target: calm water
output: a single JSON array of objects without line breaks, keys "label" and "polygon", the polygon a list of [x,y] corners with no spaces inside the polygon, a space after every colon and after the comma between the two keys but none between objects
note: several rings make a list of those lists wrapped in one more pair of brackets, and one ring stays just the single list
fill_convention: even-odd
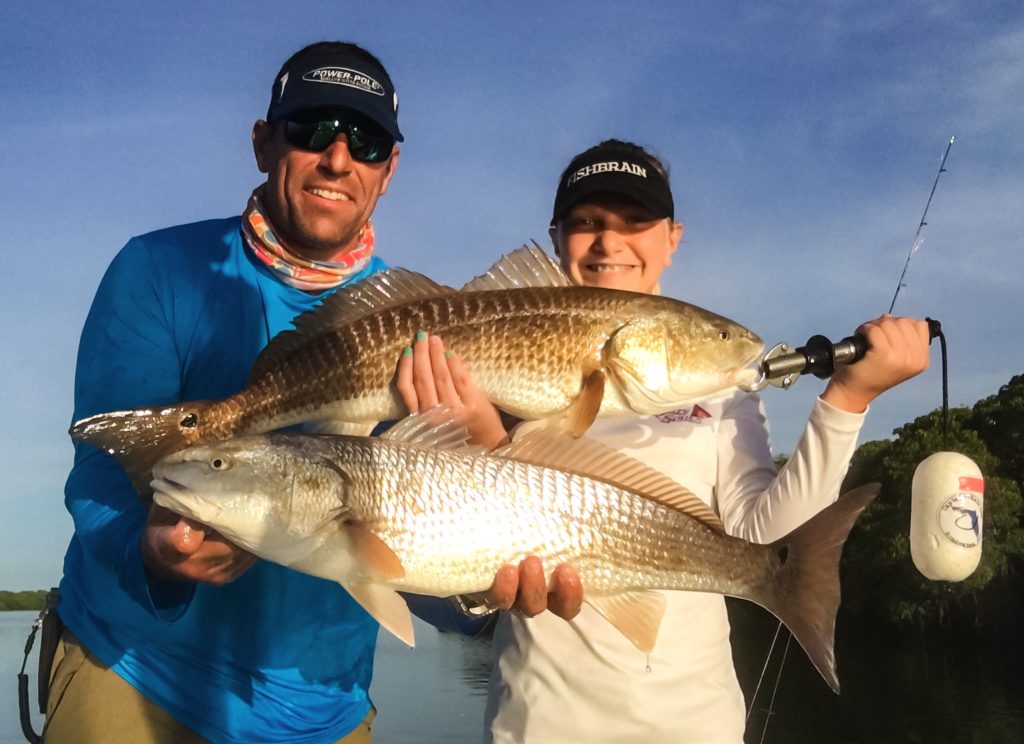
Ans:
[{"label": "calm water", "polygon": [[[794,644],[789,650],[770,718],[766,713],[782,647],[777,648],[749,724],[747,742],[782,744],[1010,744],[1024,742],[1024,660],[1020,652],[996,651],[976,638],[966,638],[955,648],[926,648],[919,644],[851,636],[840,627],[837,654],[843,693],[837,697],[831,693]],[[382,632],[377,669],[371,692],[380,713],[374,725],[375,744],[466,744],[479,741],[489,665],[488,643],[439,633],[416,620],[417,647],[411,650]],[[23,743],[17,718],[16,679],[27,634],[35,612],[0,612],[0,744]],[[737,665],[741,683],[749,696],[753,691],[772,637],[771,620],[756,618],[738,622]],[[34,653],[28,668],[33,685],[36,677]],[[42,720],[35,716],[37,732]]]}]

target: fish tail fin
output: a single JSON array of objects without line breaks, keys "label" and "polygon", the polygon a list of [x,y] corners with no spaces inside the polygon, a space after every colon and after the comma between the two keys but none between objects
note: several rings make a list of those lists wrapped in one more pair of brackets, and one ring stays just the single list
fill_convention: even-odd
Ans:
[{"label": "fish tail fin", "polygon": [[68,432],[73,440],[87,443],[113,456],[129,476],[138,493],[143,496],[150,493],[150,483],[153,466],[164,456],[201,441],[201,431],[206,412],[214,403],[207,401],[199,401],[161,408],[143,409],[98,414],[75,422]]},{"label": "fish tail fin", "polygon": [[785,537],[771,544],[782,561],[782,567],[774,586],[773,596],[766,601],[759,601],[786,625],[832,690],[838,694],[839,684],[835,666],[834,639],[836,616],[840,602],[839,563],[843,546],[856,519],[878,493],[880,484],[868,484],[850,492]]}]

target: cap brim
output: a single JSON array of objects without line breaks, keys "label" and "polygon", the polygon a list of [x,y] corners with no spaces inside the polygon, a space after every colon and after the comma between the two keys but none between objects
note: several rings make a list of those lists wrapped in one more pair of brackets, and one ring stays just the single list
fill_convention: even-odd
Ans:
[{"label": "cap brim", "polygon": [[287,119],[303,112],[320,110],[343,109],[357,112],[371,119],[385,130],[398,142],[403,142],[404,138],[397,126],[397,122],[391,117],[371,106],[366,106],[359,98],[353,98],[346,101],[339,99],[326,102],[322,96],[303,98],[294,98],[286,103],[274,108],[269,123],[275,123]]},{"label": "cap brim", "polygon": [[603,174],[599,176],[592,176],[583,184],[577,185],[560,195],[564,197],[554,205],[551,224],[555,224],[560,219],[575,205],[602,194],[618,197],[632,201],[647,209],[657,218],[672,218],[674,214],[674,205],[654,190],[632,181],[624,181],[622,174]]}]

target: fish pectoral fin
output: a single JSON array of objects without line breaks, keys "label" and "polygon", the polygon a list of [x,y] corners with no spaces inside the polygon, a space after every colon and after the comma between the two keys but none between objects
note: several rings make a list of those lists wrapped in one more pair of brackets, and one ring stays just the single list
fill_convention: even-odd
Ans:
[{"label": "fish pectoral fin", "polygon": [[342,586],[355,600],[369,614],[384,628],[411,647],[415,646],[414,631],[410,612],[404,599],[393,589],[382,584],[370,582],[346,583],[342,581]]},{"label": "fish pectoral fin", "polygon": [[361,574],[367,578],[378,581],[389,581],[405,577],[405,570],[399,558],[385,542],[367,528],[354,523],[345,525],[343,529],[346,534],[348,548]]},{"label": "fish pectoral fin", "polygon": [[642,652],[650,652],[654,647],[662,618],[666,608],[666,598],[661,593],[654,591],[640,591],[605,596],[585,597],[586,601]]},{"label": "fish pectoral fin", "polygon": [[593,368],[584,371],[580,391],[568,410],[568,431],[575,437],[579,437],[589,429],[599,413],[603,400],[605,385],[605,374],[601,368]]},{"label": "fish pectoral fin", "polygon": [[338,420],[326,420],[322,421],[311,421],[304,423],[300,426],[303,433],[313,434],[343,435],[352,436],[369,436],[379,422],[354,422]]}]

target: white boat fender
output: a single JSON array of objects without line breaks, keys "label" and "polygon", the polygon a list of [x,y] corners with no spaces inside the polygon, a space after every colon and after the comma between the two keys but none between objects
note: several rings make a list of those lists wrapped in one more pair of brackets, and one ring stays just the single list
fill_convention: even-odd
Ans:
[{"label": "white boat fender", "polygon": [[980,562],[982,545],[984,479],[976,463],[964,455],[954,452],[937,452],[919,464],[913,475],[910,534],[910,545],[913,562],[922,575],[932,580],[963,581],[974,572]]}]

